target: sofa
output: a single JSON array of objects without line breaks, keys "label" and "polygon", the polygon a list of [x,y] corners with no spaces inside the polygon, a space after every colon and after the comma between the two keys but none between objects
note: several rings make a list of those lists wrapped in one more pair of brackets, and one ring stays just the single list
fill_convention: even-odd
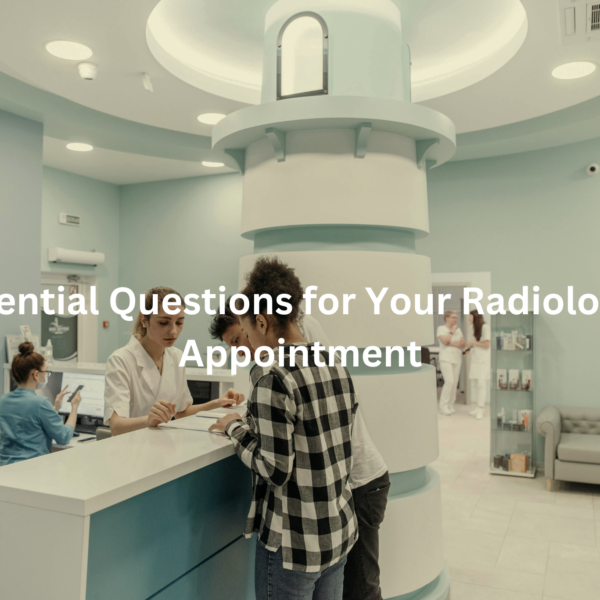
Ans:
[{"label": "sofa", "polygon": [[547,480],[548,490],[552,491],[554,480],[596,484],[600,484],[600,408],[583,408],[551,406],[544,408],[538,416],[536,425],[538,433],[545,436],[545,476]]}]

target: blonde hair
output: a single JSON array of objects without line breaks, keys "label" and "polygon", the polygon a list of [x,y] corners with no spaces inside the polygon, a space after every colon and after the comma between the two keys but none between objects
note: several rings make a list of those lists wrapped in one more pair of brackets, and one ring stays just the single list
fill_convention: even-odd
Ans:
[{"label": "blonde hair", "polygon": [[458,316],[457,311],[451,310],[446,310],[444,314],[444,320],[445,320],[450,316],[453,314],[457,316]]},{"label": "blonde hair", "polygon": [[[171,288],[160,286],[151,289],[147,291],[145,296],[144,307],[147,312],[153,309],[153,297],[157,295],[157,310],[160,310],[165,297],[169,295],[174,295],[180,298],[181,302],[181,307],[185,308],[184,298],[178,292]],[[146,335],[147,330],[143,323],[142,318],[143,316],[140,310],[134,325],[133,335],[138,338],[142,338]],[[149,319],[151,314],[145,316]]]}]

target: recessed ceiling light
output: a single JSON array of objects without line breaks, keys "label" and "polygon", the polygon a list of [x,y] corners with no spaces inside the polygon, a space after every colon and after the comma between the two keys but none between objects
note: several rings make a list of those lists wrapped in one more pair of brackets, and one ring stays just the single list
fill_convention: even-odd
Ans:
[{"label": "recessed ceiling light", "polygon": [[69,143],[66,147],[70,150],[80,152],[88,152],[92,150],[93,150],[93,146],[90,145],[85,143]]},{"label": "recessed ceiling light", "polygon": [[202,161],[202,165],[206,167],[213,168],[217,168],[225,166],[224,163],[218,162]]},{"label": "recessed ceiling light", "polygon": [[555,68],[552,72],[553,76],[558,79],[567,80],[581,78],[591,74],[596,70],[596,65],[590,62],[582,61],[580,62],[575,62],[567,63]]},{"label": "recessed ceiling light", "polygon": [[198,116],[197,119],[202,123],[210,125],[214,125],[227,116],[219,113],[206,113]]},{"label": "recessed ceiling light", "polygon": [[67,60],[85,60],[91,57],[93,53],[90,48],[80,43],[60,40],[48,42],[45,46],[47,51],[54,56]]}]

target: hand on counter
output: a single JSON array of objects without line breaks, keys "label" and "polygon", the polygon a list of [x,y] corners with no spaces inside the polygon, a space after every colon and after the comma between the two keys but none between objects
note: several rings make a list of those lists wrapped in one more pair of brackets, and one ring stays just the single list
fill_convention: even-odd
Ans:
[{"label": "hand on counter", "polygon": [[232,413],[221,418],[217,420],[214,424],[209,427],[209,431],[219,431],[224,433],[227,425],[232,421],[243,419],[238,413]]},{"label": "hand on counter", "polygon": [[175,414],[176,410],[176,405],[172,403],[162,400],[158,400],[152,407],[150,413],[147,418],[147,427],[157,427],[162,423],[168,423]]}]

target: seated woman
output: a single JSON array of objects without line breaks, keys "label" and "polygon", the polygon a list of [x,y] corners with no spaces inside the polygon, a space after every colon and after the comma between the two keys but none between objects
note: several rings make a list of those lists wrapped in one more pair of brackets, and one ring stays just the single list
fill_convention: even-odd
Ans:
[{"label": "seated woman", "polygon": [[49,454],[53,440],[62,445],[68,444],[73,435],[77,417],[77,410],[82,398],[78,392],[72,400],[72,410],[65,424],[57,413],[67,388],[57,395],[54,407],[47,397],[36,395],[35,390],[44,385],[50,373],[42,356],[34,351],[32,342],[24,342],[19,347],[19,353],[14,357],[11,368],[12,377],[18,384],[17,389],[4,395],[0,400],[0,466],[6,465]]},{"label": "seated woman", "polygon": [[[247,537],[258,531],[256,551],[255,584],[257,600],[288,597],[291,590],[297,600],[342,600],[344,568],[349,553],[357,540],[358,528],[352,497],[350,474],[352,463],[351,439],[355,415],[358,405],[351,377],[336,356],[334,366],[330,367],[328,354],[322,349],[317,358],[298,327],[297,321],[303,289],[294,271],[275,258],[261,258],[255,265],[243,294],[253,300],[256,294],[262,295],[257,315],[249,311],[240,317],[243,330],[253,348],[271,348],[275,359],[269,366],[255,365],[251,372],[253,387],[245,419],[234,413],[218,420],[211,428],[227,433],[240,459],[253,471],[253,496],[245,532]],[[279,294],[289,294],[292,310],[288,315],[267,314],[267,295],[275,306]]]}]

